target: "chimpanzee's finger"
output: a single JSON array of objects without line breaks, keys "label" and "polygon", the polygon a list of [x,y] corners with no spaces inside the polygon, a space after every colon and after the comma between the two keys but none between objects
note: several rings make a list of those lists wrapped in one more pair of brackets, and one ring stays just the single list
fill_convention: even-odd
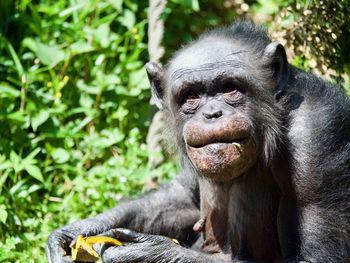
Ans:
[{"label": "chimpanzee's finger", "polygon": [[46,250],[46,254],[49,263],[72,263],[71,256],[67,255],[68,247],[67,240],[64,239],[64,234],[58,231],[54,231],[49,237],[49,241],[45,249]]},{"label": "chimpanzee's finger", "polygon": [[142,263],[157,262],[169,262],[167,261],[162,261],[161,258],[163,252],[168,250],[162,246],[158,246],[146,245],[138,243],[130,243],[125,246],[114,247],[110,247],[104,250],[102,254],[102,259],[104,263],[130,263],[130,262],[134,263],[138,262]]},{"label": "chimpanzee's finger", "polygon": [[150,239],[151,235],[145,234],[128,229],[119,228],[111,230],[114,232],[114,237],[118,239],[123,242],[137,242],[135,243],[141,242],[148,241],[146,240]]},{"label": "chimpanzee's finger", "polygon": [[139,254],[139,255],[136,254],[140,251],[131,250],[133,249],[129,247],[104,247],[104,248],[101,252],[102,257],[102,261],[105,263],[118,263],[139,262],[143,262],[139,260],[137,260],[143,257]]}]

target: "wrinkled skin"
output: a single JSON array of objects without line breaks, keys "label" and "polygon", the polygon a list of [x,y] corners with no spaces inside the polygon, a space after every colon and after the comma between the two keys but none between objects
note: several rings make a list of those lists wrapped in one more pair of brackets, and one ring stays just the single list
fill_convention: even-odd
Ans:
[{"label": "wrinkled skin", "polygon": [[244,173],[256,160],[256,146],[254,141],[250,134],[248,125],[243,117],[234,115],[226,117],[222,117],[220,121],[210,123],[204,127],[202,121],[194,121],[185,125],[184,130],[184,139],[186,143],[186,148],[187,154],[194,165],[203,175],[216,181],[228,181]]},{"label": "wrinkled skin", "polygon": [[[279,44],[271,41],[263,30],[247,22],[242,22],[223,29],[211,31],[178,52],[163,70],[157,63],[147,63],[146,70],[151,83],[154,100],[167,117],[167,128],[172,141],[178,148],[181,160],[181,172],[177,178],[157,191],[138,199],[120,204],[113,209],[90,219],[79,221],[56,230],[50,235],[46,251],[50,262],[71,262],[69,244],[78,235],[92,235],[105,234],[117,237],[127,244],[122,247],[103,247],[98,249],[104,262],[344,262],[350,262],[350,102],[342,90],[313,75],[297,69],[288,64],[284,48]],[[181,246],[175,244],[167,237],[179,239]]]}]

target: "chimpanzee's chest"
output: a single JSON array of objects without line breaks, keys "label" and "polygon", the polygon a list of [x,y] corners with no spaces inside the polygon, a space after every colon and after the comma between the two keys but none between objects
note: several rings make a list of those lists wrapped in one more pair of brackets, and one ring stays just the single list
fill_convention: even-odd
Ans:
[{"label": "chimpanzee's chest", "polygon": [[202,248],[204,252],[222,254],[222,256],[227,255],[228,258],[231,258],[231,246],[229,240],[230,227],[228,222],[229,214],[229,201],[230,203],[228,192],[220,186],[211,184],[205,181],[201,181],[201,218],[194,226],[194,230],[203,234],[203,241]]},{"label": "chimpanzee's chest", "polygon": [[[232,258],[243,260],[255,259],[260,260],[268,260],[273,261],[281,258],[277,226],[277,215],[279,196],[272,191],[267,191],[264,186],[251,188],[233,184],[229,186],[215,184],[201,181],[201,220],[194,227],[195,231],[202,232],[204,240],[202,246],[203,251],[210,253],[215,253],[222,258],[229,260]],[[254,188],[254,193],[251,192]]]}]

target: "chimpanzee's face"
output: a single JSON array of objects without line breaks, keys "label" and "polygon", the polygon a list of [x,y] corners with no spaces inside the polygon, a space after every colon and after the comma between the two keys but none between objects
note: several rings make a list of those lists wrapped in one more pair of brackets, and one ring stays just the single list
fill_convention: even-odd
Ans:
[{"label": "chimpanzee's face", "polygon": [[178,54],[167,69],[166,77],[168,92],[168,102],[178,125],[177,129],[181,129],[181,134],[187,155],[196,169],[203,175],[217,181],[228,181],[245,173],[255,162],[257,158],[257,147],[252,131],[253,121],[250,115],[252,101],[249,98],[250,87],[256,85],[246,58],[248,51],[240,48],[240,45],[222,41],[218,42],[213,39],[212,44],[208,39],[203,47],[200,41],[196,44]]}]

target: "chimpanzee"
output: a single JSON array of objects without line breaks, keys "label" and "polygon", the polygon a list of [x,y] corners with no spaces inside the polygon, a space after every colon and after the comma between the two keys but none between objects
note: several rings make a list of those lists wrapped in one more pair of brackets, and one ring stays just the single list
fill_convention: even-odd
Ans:
[{"label": "chimpanzee", "polygon": [[[179,152],[181,164],[181,172],[177,178],[157,191],[138,199],[120,204],[113,209],[95,217],[76,222],[58,229],[50,235],[47,247],[47,256],[51,262],[70,262],[68,244],[78,235],[97,235],[106,232],[128,243],[124,246],[106,248],[100,251],[104,262],[297,262],[350,262],[350,101],[341,88],[329,83],[314,75],[303,71],[288,64],[283,46],[270,40],[265,29],[245,20],[227,27],[210,31],[177,52],[164,69],[152,62],[147,64],[146,68],[155,100],[166,116],[169,123],[168,132]],[[177,238],[181,245],[174,244],[170,238]]]}]

